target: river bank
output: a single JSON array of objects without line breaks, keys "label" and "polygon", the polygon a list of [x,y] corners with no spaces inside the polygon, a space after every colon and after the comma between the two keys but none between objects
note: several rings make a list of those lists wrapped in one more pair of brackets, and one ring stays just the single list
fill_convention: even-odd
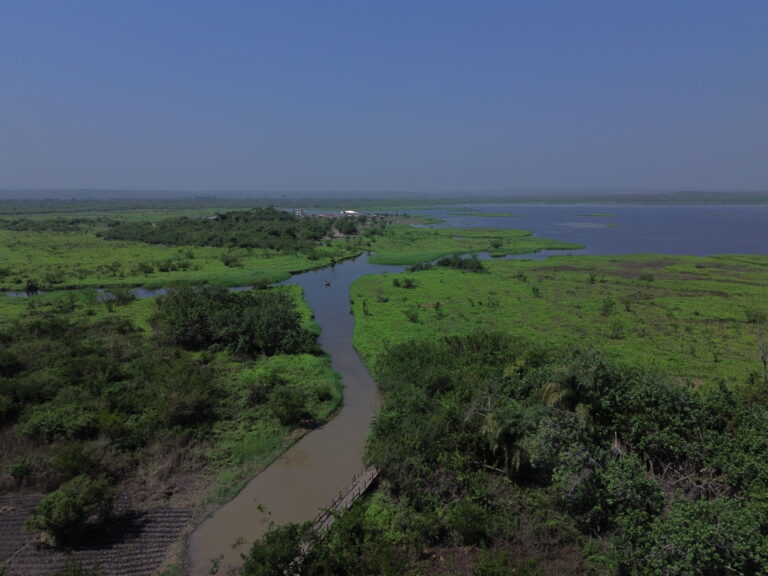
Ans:
[{"label": "river bank", "polygon": [[192,576],[209,574],[214,561],[221,574],[242,564],[240,554],[246,552],[251,542],[265,532],[270,523],[302,522],[313,518],[363,466],[363,449],[370,422],[379,405],[378,388],[352,346],[354,318],[350,313],[349,290],[353,282],[362,275],[402,271],[402,267],[379,266],[371,264],[364,257],[337,264],[333,267],[297,275],[284,283],[301,285],[306,300],[314,311],[316,321],[322,328],[318,344],[331,356],[332,368],[341,375],[344,388],[344,402],[341,410],[329,423],[307,434],[248,484],[237,497],[214,512],[189,538],[183,572]]}]

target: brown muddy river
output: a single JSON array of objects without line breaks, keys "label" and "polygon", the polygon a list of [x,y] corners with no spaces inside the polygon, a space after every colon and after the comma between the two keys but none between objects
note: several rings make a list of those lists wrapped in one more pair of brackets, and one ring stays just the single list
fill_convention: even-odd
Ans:
[{"label": "brown muddy river", "polygon": [[[341,375],[344,386],[344,406],[332,421],[308,434],[251,481],[234,499],[220,508],[190,535],[184,571],[191,576],[204,576],[210,574],[214,559],[219,558],[219,575],[242,565],[241,554],[248,551],[252,542],[263,535],[270,523],[302,522],[313,519],[320,509],[328,506],[333,498],[363,467],[362,454],[371,420],[379,404],[377,387],[352,346],[354,319],[350,313],[349,292],[352,282],[360,276],[385,271],[399,272],[403,267],[368,265],[366,256],[325,269],[296,275],[285,283],[301,285],[321,327],[320,345],[331,356],[333,368]],[[327,279],[331,286],[324,286]]]}]

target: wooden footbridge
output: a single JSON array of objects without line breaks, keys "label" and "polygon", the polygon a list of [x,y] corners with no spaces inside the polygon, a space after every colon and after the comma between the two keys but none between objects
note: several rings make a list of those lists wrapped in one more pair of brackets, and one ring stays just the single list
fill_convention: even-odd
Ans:
[{"label": "wooden footbridge", "polygon": [[378,476],[378,471],[376,467],[371,466],[356,474],[353,478],[339,493],[331,502],[329,506],[321,510],[317,515],[313,521],[313,529],[319,533],[323,533],[329,529],[338,513],[349,508],[355,500],[366,492]]},{"label": "wooden footbridge", "polygon": [[[367,468],[356,474],[350,482],[340,491],[327,508],[322,509],[315,518],[312,524],[313,530],[322,537],[332,524],[338,513],[349,508],[355,499],[363,495],[370,487],[378,476],[378,470],[373,466]],[[306,542],[301,545],[300,552],[285,571],[285,576],[301,576],[301,566],[307,553],[311,550],[312,545]]]}]

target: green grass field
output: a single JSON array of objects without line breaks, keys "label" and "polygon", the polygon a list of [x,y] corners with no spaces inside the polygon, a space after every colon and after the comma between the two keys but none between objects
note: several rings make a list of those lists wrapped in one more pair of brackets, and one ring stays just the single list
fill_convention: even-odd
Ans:
[{"label": "green grass field", "polygon": [[[165,286],[174,282],[213,283],[230,286],[246,285],[263,280],[272,282],[287,279],[292,273],[328,265],[332,258],[341,259],[355,254],[360,250],[337,240],[333,246],[320,246],[312,258],[305,254],[286,254],[266,249],[231,249],[222,247],[174,247],[137,242],[105,240],[90,232],[35,232],[0,230],[0,244],[5,248],[0,254],[0,290],[23,290],[28,280],[34,280],[43,290],[126,285]],[[242,265],[228,268],[221,258],[227,253],[233,254]]]},{"label": "green grass field", "polygon": [[[437,269],[423,272],[365,277],[353,284],[351,296],[356,319],[355,346],[374,369],[377,355],[388,345],[419,337],[466,333],[476,329],[505,330],[553,348],[567,350],[582,346],[595,346],[619,361],[649,366],[695,384],[721,380],[744,383],[752,373],[761,372],[759,332],[761,320],[764,326],[768,293],[768,256],[726,256],[706,258],[659,256],[596,257],[562,256],[542,261],[485,261],[488,273],[474,273]],[[415,288],[395,287],[392,280],[407,277],[415,282]]]},{"label": "green grass field", "polygon": [[370,262],[380,264],[399,264],[404,265],[428,262],[450,254],[461,253],[489,252],[494,255],[519,254],[529,253],[547,249],[577,249],[583,246],[533,237],[529,231],[513,229],[492,229],[480,228],[470,229],[448,228],[416,228],[404,226],[391,226],[384,235],[375,239],[372,249],[376,253],[371,256]]}]

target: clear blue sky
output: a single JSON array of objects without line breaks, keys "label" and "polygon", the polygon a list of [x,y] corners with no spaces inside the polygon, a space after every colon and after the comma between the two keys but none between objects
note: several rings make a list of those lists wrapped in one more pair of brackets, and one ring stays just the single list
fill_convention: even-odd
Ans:
[{"label": "clear blue sky", "polygon": [[702,189],[768,189],[768,2],[762,0],[449,1],[283,0],[264,1],[2,0],[0,4],[0,188],[96,188],[200,190],[492,190],[545,188]]}]

